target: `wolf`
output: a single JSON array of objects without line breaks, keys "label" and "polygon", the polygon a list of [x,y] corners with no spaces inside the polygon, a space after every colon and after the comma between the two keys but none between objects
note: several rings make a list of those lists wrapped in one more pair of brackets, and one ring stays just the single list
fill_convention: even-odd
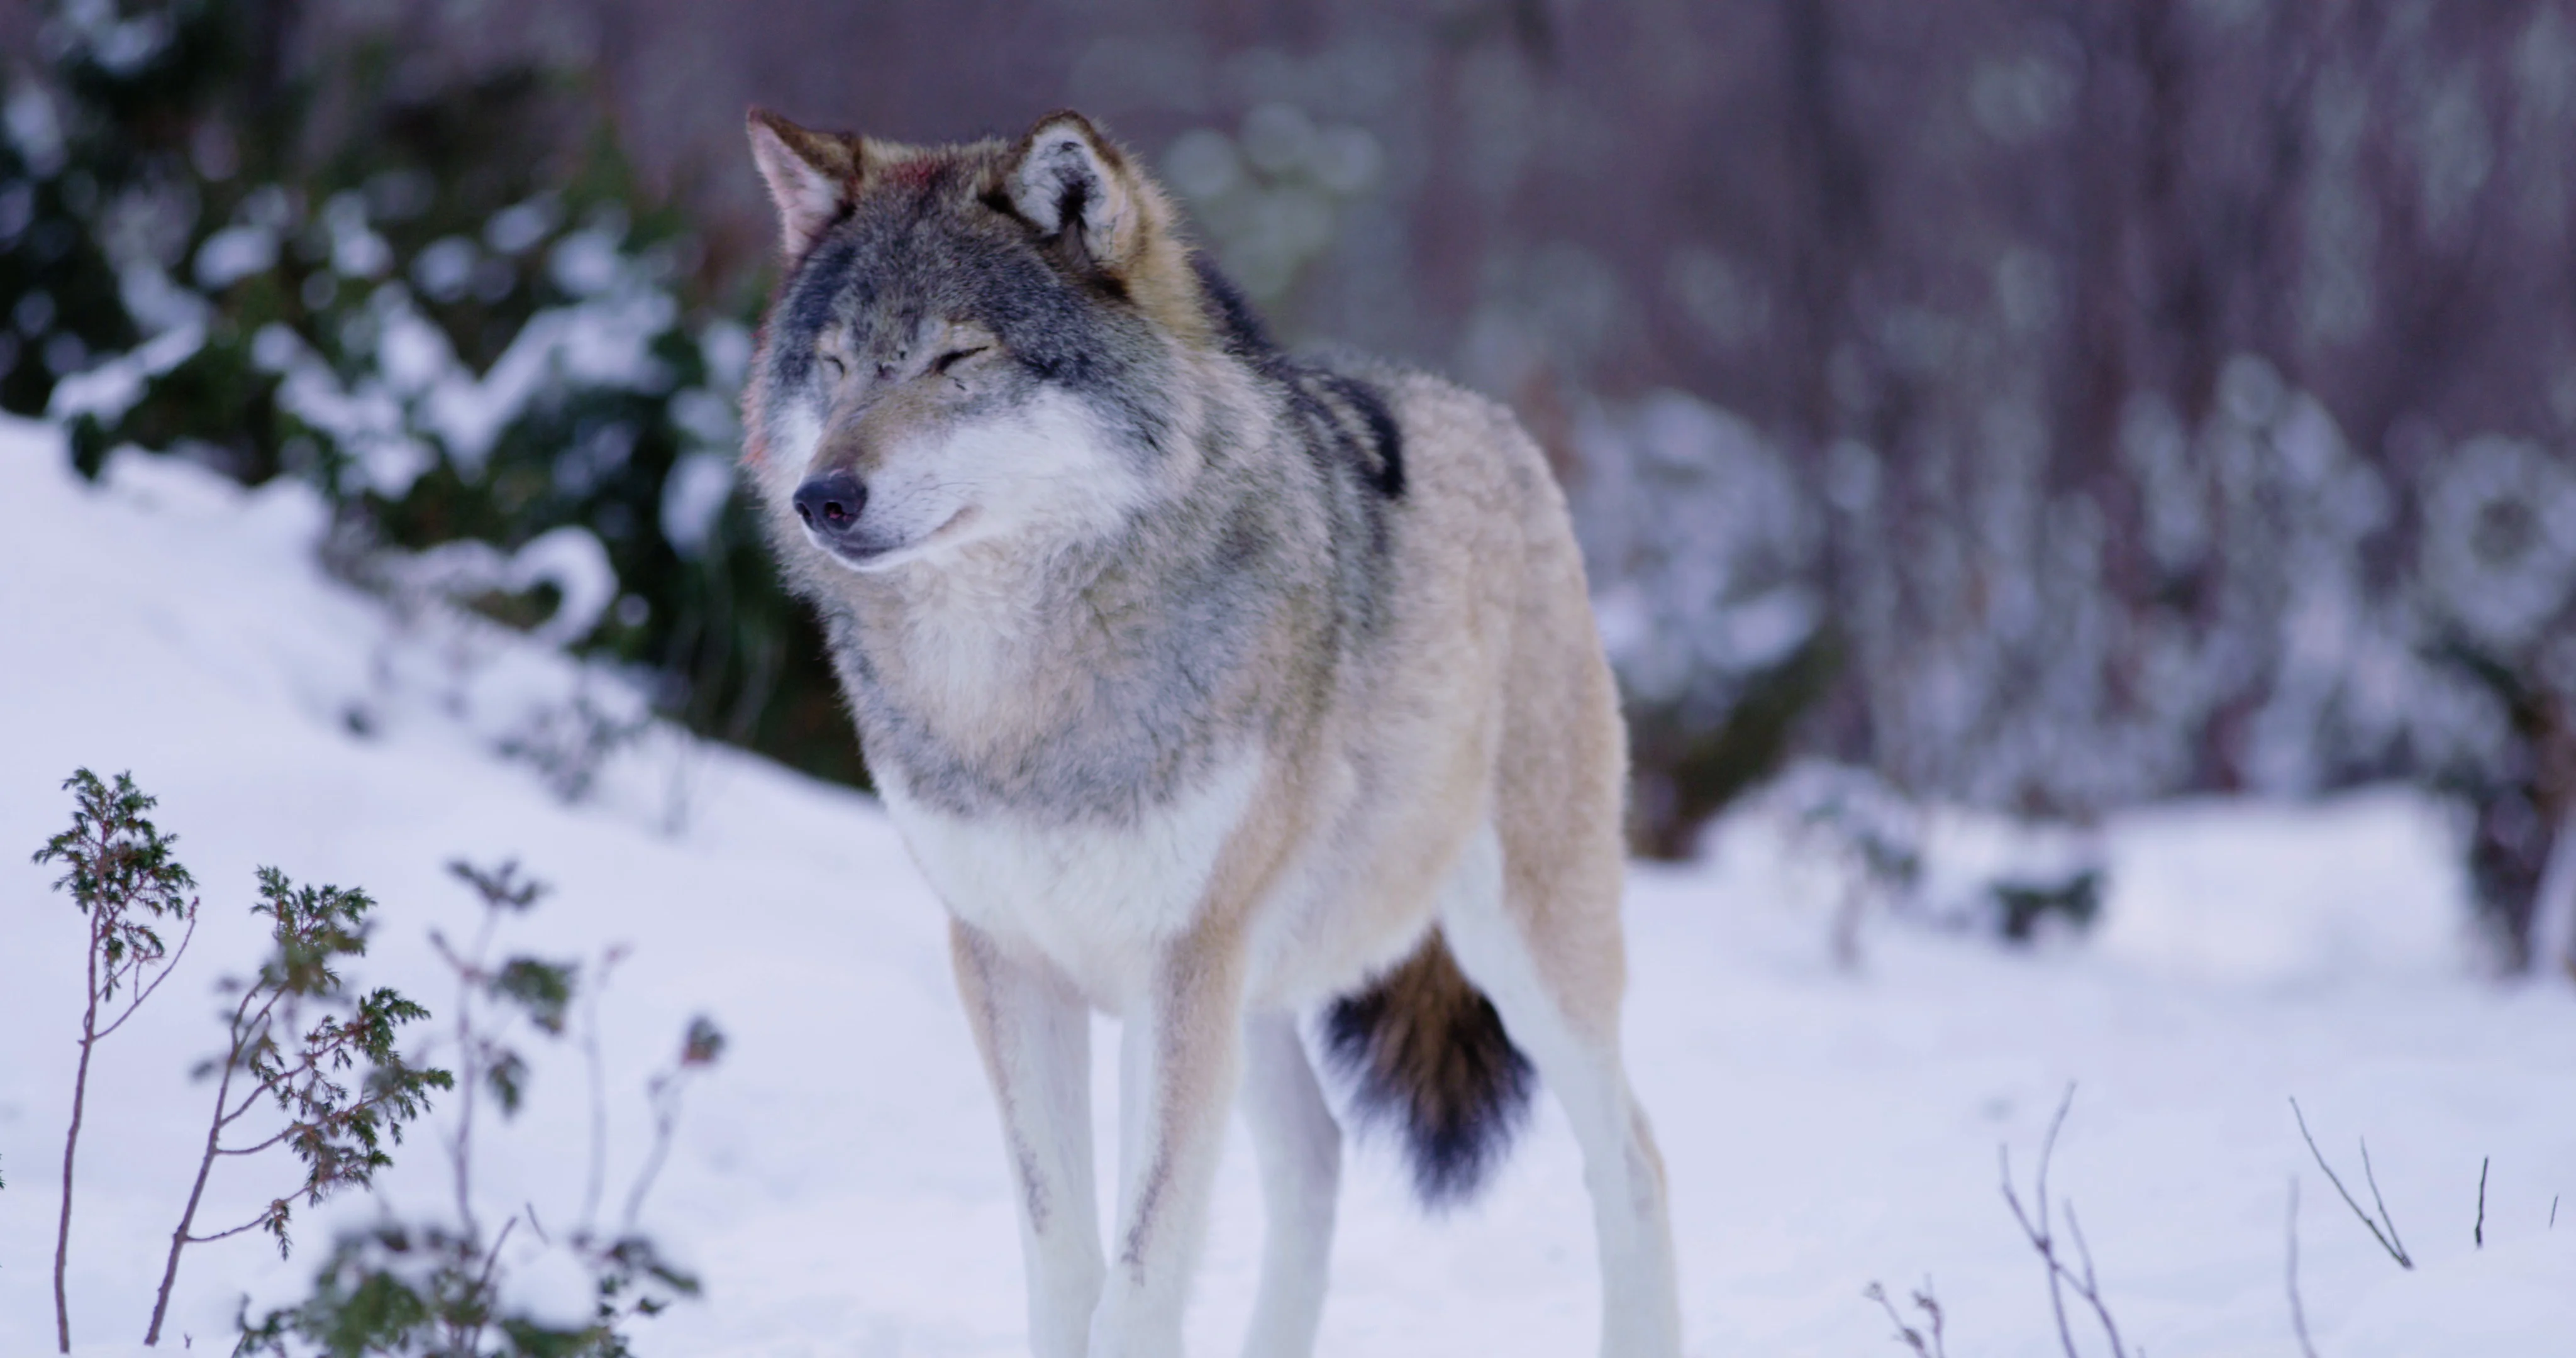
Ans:
[{"label": "wolf", "polygon": [[[1324,1300],[1343,1137],[1302,1033],[1349,1073],[1352,1110],[1400,1123],[1422,1198],[1457,1201],[1489,1170],[1539,1079],[1560,1099],[1583,1151],[1602,1268],[1602,1353],[1630,1358],[1680,1351],[1663,1165],[1621,1063],[1624,730],[1565,505],[1538,448],[1502,408],[1433,377],[1356,358],[1292,359],[1189,237],[1175,206],[1134,157],[1077,112],[1050,113],[1020,137],[930,147],[812,130],[754,108],[747,133],[781,225],[782,279],[762,324],[744,396],[745,466],[788,582],[818,610],[873,780],[908,850],[948,911],[955,978],[999,1110],[1026,1260],[1029,1336],[1037,1355],[1173,1355],[1228,1111],[1241,1094],[1265,1191],[1264,1255],[1247,1353],[1262,1358],[1311,1353]],[[1088,1015],[1121,1018],[1118,1181],[1105,1242],[1092,1170]]]}]

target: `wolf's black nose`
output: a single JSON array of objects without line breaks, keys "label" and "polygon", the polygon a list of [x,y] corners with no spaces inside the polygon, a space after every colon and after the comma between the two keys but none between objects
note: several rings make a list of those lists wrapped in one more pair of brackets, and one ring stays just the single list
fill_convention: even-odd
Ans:
[{"label": "wolf's black nose", "polygon": [[792,497],[792,504],[801,521],[810,529],[835,534],[845,531],[855,524],[866,499],[865,486],[848,471],[834,471],[808,480],[799,487]]}]

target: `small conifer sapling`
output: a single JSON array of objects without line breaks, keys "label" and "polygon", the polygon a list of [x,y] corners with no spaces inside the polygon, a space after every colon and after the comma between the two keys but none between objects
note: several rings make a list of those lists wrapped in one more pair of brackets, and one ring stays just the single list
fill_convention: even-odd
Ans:
[{"label": "small conifer sapling", "polygon": [[[128,773],[118,773],[112,787],[83,767],[62,784],[75,798],[73,824],[35,853],[34,862],[64,864],[64,875],[54,883],[88,917],[87,982],[69,1124],[65,1141],[53,1284],[58,1344],[62,1353],[71,1351],[65,1280],[74,1197],[74,1167],[93,1052],[98,1042],[120,1029],[170,974],[193,936],[198,904],[191,875],[171,855],[176,836],[161,833],[144,814],[157,802],[137,789]],[[177,948],[166,947],[156,925],[183,925]]]},{"label": "small conifer sapling", "polygon": [[[295,1199],[313,1207],[342,1188],[369,1186],[377,1170],[392,1164],[386,1141],[399,1144],[405,1125],[427,1111],[429,1092],[453,1087],[449,1072],[412,1065],[394,1045],[402,1025],[428,1017],[428,1010],[387,987],[353,996],[334,964],[364,954],[370,897],[355,888],[294,886],[275,868],[261,868],[256,913],[271,921],[273,950],[252,980],[226,983],[240,992],[229,1017],[227,1050],[197,1072],[216,1080],[216,1097],[197,1175],[171,1242],[145,1343],[157,1344],[184,1248],[260,1229],[274,1237],[283,1256]],[[285,1146],[305,1167],[303,1182],[244,1222],[199,1234],[195,1219],[216,1160],[255,1156]],[[285,1126],[266,1135],[235,1130],[264,1104],[286,1117]]]}]

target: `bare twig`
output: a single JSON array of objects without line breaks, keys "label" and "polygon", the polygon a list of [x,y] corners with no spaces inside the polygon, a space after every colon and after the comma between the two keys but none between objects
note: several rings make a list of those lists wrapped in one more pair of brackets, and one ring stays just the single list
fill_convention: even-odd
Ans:
[{"label": "bare twig", "polygon": [[2560,1195],[2553,1195],[2552,1205],[2547,1228],[2554,1230],[2554,1224],[2558,1209],[2560,1199]]},{"label": "bare twig", "polygon": [[460,858],[447,864],[450,873],[473,890],[484,910],[469,951],[460,954],[438,930],[430,932],[433,945],[458,978],[455,1030],[457,1047],[458,1115],[448,1147],[458,1220],[470,1240],[481,1240],[480,1226],[473,1209],[472,1175],[473,1159],[472,1133],[475,1121],[478,1088],[488,1080],[497,1052],[488,1040],[478,1043],[474,1011],[475,995],[489,987],[494,977],[487,965],[490,947],[503,912],[526,914],[552,888],[522,874],[515,858],[486,870]]},{"label": "bare twig", "polygon": [[2294,1334],[2298,1341],[2303,1358],[2319,1358],[2307,1329],[2298,1280],[2298,1247],[2297,1218],[2299,1198],[2299,1182],[2295,1175],[2290,1178],[2287,1217],[2286,1282]]},{"label": "bare twig", "polygon": [[1878,1304],[1896,1327],[1897,1333],[1894,1337],[1920,1358],[1947,1358],[1943,1332],[1944,1314],[1933,1294],[1931,1280],[1927,1277],[1923,1287],[1911,1294],[1912,1305],[1924,1314],[1929,1330],[1928,1336],[1907,1323],[1879,1283],[1873,1281],[1862,1295]]},{"label": "bare twig", "polygon": [[1931,1279],[1927,1276],[1924,1289],[1911,1297],[1915,1305],[1926,1313],[1930,1327],[1934,1358],[1947,1358],[1944,1336],[1944,1313],[1932,1291]]},{"label": "bare twig", "polygon": [[2386,1207],[2375,1178],[2365,1139],[2358,1139],[2364,1168],[2366,1184],[2371,1188],[2381,1223],[2386,1227],[2388,1237],[2401,1262],[2412,1269],[2411,1257],[2406,1253],[2393,1221],[2393,1216]]},{"label": "bare twig", "polygon": [[2046,1181],[2056,1139],[2071,1106],[2075,1086],[2071,1083],[2044,1138],[2036,1180],[2036,1189],[2042,1218],[2035,1226],[2017,1196],[2010,1167],[2008,1144],[1998,1146],[2004,1196],[2019,1225],[2047,1263],[2050,1296],[2063,1350],[2072,1358],[2076,1353],[2062,1299],[2059,1267],[2055,1258],[2047,1222]]},{"label": "bare twig", "polygon": [[185,916],[186,924],[179,945],[170,951],[165,959],[140,959],[128,964],[127,977],[137,977],[147,963],[160,963],[159,971],[137,987],[126,1008],[112,1021],[95,1034],[95,1038],[105,1038],[121,1028],[169,976],[183,957],[193,937],[197,921],[197,900],[192,897]]},{"label": "bare twig", "polygon": [[2034,1197],[2038,1210],[2035,1218],[2018,1196],[2011,1171],[2008,1145],[1999,1147],[2003,1195],[2018,1224],[2046,1267],[2052,1304],[2063,1352],[2070,1358],[2081,1358],[2067,1320],[2063,1294],[2070,1289],[2091,1308],[2103,1330],[2114,1358],[2130,1358],[2100,1292],[2092,1261],[2070,1201],[2061,1201],[2084,1270],[2080,1277],[2059,1257],[2052,1225],[2053,1214],[2047,1194],[2047,1178],[2057,1138],[2069,1113],[2076,1088],[2071,1082],[2044,1138],[2034,1186]]},{"label": "bare twig", "polygon": [[2115,1355],[2126,1351],[2117,1331],[2114,1321],[2101,1297],[2093,1263],[2071,1200],[2062,1198],[2061,1203],[2067,1217],[2069,1232],[2075,1242],[2083,1269],[2083,1281],[2079,1294],[2093,1310],[2111,1345]]},{"label": "bare twig", "polygon": [[2308,1129],[2296,1100],[2292,1098],[2290,1102],[2303,1137],[2317,1163],[2350,1208],[2388,1253],[2405,1269],[2411,1270],[2415,1267],[2411,1258],[2397,1239],[2393,1221],[2387,1220],[2387,1211],[2371,1173],[2365,1140],[2362,1144],[2365,1174],[2379,1207],[2380,1217],[2375,1218],[2358,1203],[2323,1156]]},{"label": "bare twig", "polygon": [[592,1232],[603,1193],[608,1129],[607,1108],[600,1038],[599,998],[614,970],[627,954],[626,946],[614,944],[603,951],[583,992],[584,1014],[582,1046],[589,1089],[590,1109],[590,1143],[584,1195],[575,1233],[586,1236]]},{"label": "bare twig", "polygon": [[449,1323],[453,1352],[471,1354],[480,1352],[480,1340],[490,1321],[493,1277],[501,1251],[518,1220],[515,1214],[504,1223],[482,1261],[481,1269],[470,1295],[476,1302]]},{"label": "bare twig", "polygon": [[2490,1157],[2482,1157],[2480,1183],[2479,1181],[2476,1224],[2473,1231],[2473,1242],[2477,1248],[2483,1249],[2483,1225],[2486,1201],[2486,1190]]},{"label": "bare twig", "polygon": [[646,1158],[631,1186],[625,1205],[622,1232],[632,1235],[645,1200],[665,1160],[674,1137],[682,1096],[691,1077],[716,1063],[727,1041],[713,1022],[701,1015],[692,1017],[683,1034],[680,1053],[675,1063],[648,1081],[648,1094],[654,1113],[654,1136]]}]

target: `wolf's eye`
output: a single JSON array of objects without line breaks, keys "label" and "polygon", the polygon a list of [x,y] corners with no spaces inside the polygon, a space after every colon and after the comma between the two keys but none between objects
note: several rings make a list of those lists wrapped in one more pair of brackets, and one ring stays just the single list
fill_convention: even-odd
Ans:
[{"label": "wolf's eye", "polygon": [[934,373],[945,374],[957,365],[967,359],[988,351],[990,345],[979,345],[946,352],[935,360],[931,368]]},{"label": "wolf's eye", "polygon": [[826,350],[818,352],[820,360],[834,382],[845,380],[849,374],[846,362],[836,353]]}]

